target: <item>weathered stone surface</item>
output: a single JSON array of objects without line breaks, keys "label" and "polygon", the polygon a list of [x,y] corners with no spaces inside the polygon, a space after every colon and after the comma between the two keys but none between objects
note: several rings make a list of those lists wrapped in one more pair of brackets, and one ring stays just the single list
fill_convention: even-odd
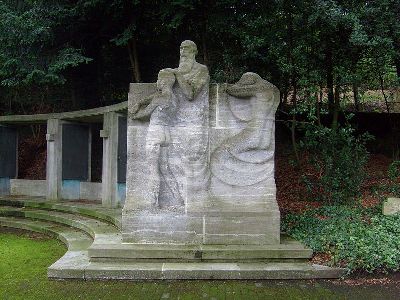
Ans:
[{"label": "weathered stone surface", "polygon": [[383,214],[386,215],[391,215],[395,214],[400,213],[400,198],[389,198],[384,202],[383,207]]},{"label": "weathered stone surface", "polygon": [[85,270],[85,279],[89,280],[98,279],[144,280],[168,280],[191,279],[259,279],[302,279],[325,278],[337,278],[345,274],[346,270],[325,267],[317,265],[310,265],[306,263],[274,263],[269,263],[147,263],[117,264],[91,263]]},{"label": "weathered stone surface", "polygon": [[11,179],[10,182],[10,194],[15,196],[18,195],[39,196],[46,196],[46,181],[44,180],[37,180],[17,179]]},{"label": "weathered stone surface", "polygon": [[[127,198],[124,210],[139,209],[183,209],[189,196],[194,196],[188,188],[195,186],[189,183],[195,181],[197,185],[207,183],[207,176],[202,170],[207,170],[208,130],[208,72],[204,66],[194,62],[192,68],[184,72],[180,68],[161,70],[157,84],[159,91],[155,91],[154,86],[148,85],[131,85],[133,95],[129,97],[128,114],[129,118],[128,127],[128,145]],[[181,87],[186,85],[192,88],[191,93]],[[202,190],[206,190],[205,186]]]},{"label": "weathered stone surface", "polygon": [[103,206],[108,207],[116,207],[118,202],[117,191],[117,176],[118,172],[117,167],[118,139],[118,114],[114,112],[110,112],[103,115],[103,128],[100,132],[100,137],[103,138],[103,149],[102,172],[102,202]]},{"label": "weathered stone surface", "polygon": [[101,201],[102,197],[102,183],[92,182],[80,182],[80,198],[78,199],[84,199],[97,200]]},{"label": "weathered stone surface", "polygon": [[260,261],[293,259],[302,260],[307,260],[312,256],[312,251],[298,242],[284,240],[282,244],[268,245],[184,245],[150,244],[117,243],[115,244],[101,244],[97,243],[89,248],[89,254],[92,261],[112,261],[157,260],[164,259],[164,261],[214,261],[218,262],[227,261]]},{"label": "weathered stone surface", "polygon": [[196,45],[190,41],[184,41],[181,46],[179,67],[175,69],[164,69],[160,71],[157,84],[131,84],[128,99],[128,134],[127,196],[123,213],[123,238],[125,242],[173,244],[228,244],[257,245],[280,244],[280,214],[276,199],[276,188],[274,179],[275,113],[279,100],[279,92],[277,88],[254,73],[245,73],[236,84],[208,86],[209,77],[207,68],[195,61]]},{"label": "weathered stone surface", "polygon": [[61,199],[62,181],[62,124],[61,120],[57,119],[49,119],[47,122],[47,132],[46,136],[47,144],[47,153],[46,172],[46,176],[47,190],[46,197],[48,200],[55,201]]}]

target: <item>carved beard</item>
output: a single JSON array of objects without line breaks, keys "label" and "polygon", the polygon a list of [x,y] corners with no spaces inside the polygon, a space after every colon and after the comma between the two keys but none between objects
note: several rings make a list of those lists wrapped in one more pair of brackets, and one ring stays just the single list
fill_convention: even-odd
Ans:
[{"label": "carved beard", "polygon": [[178,68],[180,72],[185,73],[189,73],[191,70],[194,64],[194,59],[190,57],[182,56],[181,57],[179,63],[179,68]]}]

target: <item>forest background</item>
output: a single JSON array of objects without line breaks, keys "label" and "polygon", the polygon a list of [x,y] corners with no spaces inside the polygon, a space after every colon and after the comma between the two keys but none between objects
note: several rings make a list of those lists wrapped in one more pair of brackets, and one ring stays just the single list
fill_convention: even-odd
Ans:
[{"label": "forest background", "polygon": [[400,74],[400,0],[365,1],[355,0],[335,1],[331,0],[271,1],[241,0],[176,0],[172,1],[152,0],[45,0],[1,0],[0,5],[0,113],[7,114],[70,110],[102,106],[126,100],[129,82],[155,82],[158,69],[177,65],[179,43],[185,39],[193,39],[199,46],[198,60],[208,66],[213,82],[234,82],[245,70],[256,72],[280,88],[282,108],[289,103],[290,109],[307,103],[309,109],[315,109],[317,113],[323,108],[329,109],[334,127],[343,102],[350,103],[355,111],[362,109],[363,94],[367,91],[377,91],[384,104],[383,111],[393,112],[393,104],[397,99],[392,90],[398,86]]}]

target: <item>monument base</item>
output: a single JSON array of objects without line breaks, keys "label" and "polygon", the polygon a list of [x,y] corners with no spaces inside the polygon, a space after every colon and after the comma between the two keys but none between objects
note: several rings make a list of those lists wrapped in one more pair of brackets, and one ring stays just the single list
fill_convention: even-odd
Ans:
[{"label": "monument base", "polygon": [[312,250],[306,247],[302,244],[289,238],[282,238],[282,243],[274,245],[191,245],[153,244],[134,244],[130,243],[106,244],[93,244],[89,249],[90,262],[122,261],[129,262],[135,261],[137,262],[144,261],[158,261],[162,259],[163,262],[257,262],[265,262],[273,261],[277,262],[290,261],[308,261],[312,254]]},{"label": "monument base", "polygon": [[165,244],[172,245],[176,244],[193,245],[280,245],[280,217],[279,210],[272,210],[261,212],[230,212],[218,210],[214,212],[211,210],[207,212],[194,212],[186,213],[162,210],[150,211],[124,211],[122,217],[122,235],[124,243],[147,244]]},{"label": "monument base", "polygon": [[[103,279],[138,280],[145,280],[210,279],[297,279],[336,278],[342,276],[346,270],[310,264],[309,260],[313,251],[299,242],[287,237],[282,237],[280,245],[175,245],[116,243],[95,243],[88,249],[89,263],[85,268],[84,278],[88,280]],[[47,274],[52,278],[61,277],[56,265]],[[65,264],[62,272],[67,272]]]}]

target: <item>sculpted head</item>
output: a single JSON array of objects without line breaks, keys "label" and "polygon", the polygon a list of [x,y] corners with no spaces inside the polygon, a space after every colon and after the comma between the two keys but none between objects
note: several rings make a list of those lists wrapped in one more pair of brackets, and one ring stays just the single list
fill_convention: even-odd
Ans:
[{"label": "sculpted head", "polygon": [[184,72],[189,72],[192,68],[195,61],[195,55],[196,57],[198,51],[197,48],[196,44],[192,41],[188,40],[186,40],[181,43],[180,50],[180,55],[179,68]]},{"label": "sculpted head", "polygon": [[173,85],[175,81],[175,77],[174,73],[167,69],[163,69],[158,72],[157,86],[158,90],[163,90],[167,88],[172,88]]},{"label": "sculpted head", "polygon": [[227,93],[233,96],[240,97],[249,97],[254,96],[256,92],[260,91],[263,87],[264,80],[257,74],[252,72],[248,72],[243,74],[239,81],[235,84],[227,88]]}]

